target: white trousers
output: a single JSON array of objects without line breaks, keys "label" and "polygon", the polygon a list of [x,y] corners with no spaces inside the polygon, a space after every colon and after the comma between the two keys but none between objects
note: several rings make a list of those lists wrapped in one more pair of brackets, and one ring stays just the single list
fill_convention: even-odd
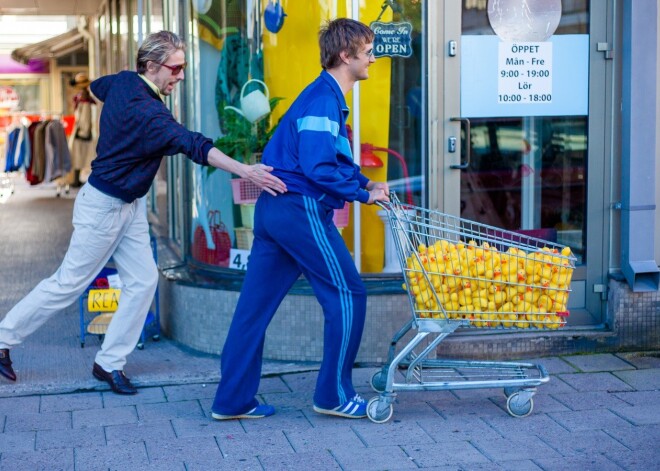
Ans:
[{"label": "white trousers", "polygon": [[76,198],[73,213],[73,223],[74,229],[68,250],[60,267],[51,277],[42,281],[6,315],[0,324],[0,348],[11,348],[21,342],[54,315],[77,301],[96,276],[112,257],[123,285],[119,305],[108,327],[100,350],[96,356],[96,362],[106,371],[123,370],[127,355],[131,353],[137,344],[157,287],[158,273],[150,243],[149,229],[146,211],[146,197],[129,204],[101,192],[88,183],[81,188]]}]

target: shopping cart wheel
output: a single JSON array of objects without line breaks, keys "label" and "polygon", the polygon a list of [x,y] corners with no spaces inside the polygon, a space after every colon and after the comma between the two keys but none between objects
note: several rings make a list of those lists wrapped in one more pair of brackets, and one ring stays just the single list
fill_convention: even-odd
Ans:
[{"label": "shopping cart wheel", "polygon": [[155,341],[159,341],[160,339],[160,335],[158,334],[154,334],[152,337],[153,340]]},{"label": "shopping cart wheel", "polygon": [[380,399],[381,398],[377,396],[371,399],[370,399],[367,405],[367,415],[370,420],[375,423],[384,423],[390,420],[393,414],[393,406],[392,404]]},{"label": "shopping cart wheel", "polygon": [[511,387],[505,387],[503,391],[506,397],[508,398],[512,395],[520,390],[519,388]]},{"label": "shopping cart wheel", "polygon": [[370,383],[373,390],[380,393],[384,391],[387,383],[387,376],[385,372],[381,370],[375,373],[372,377]]},{"label": "shopping cart wheel", "polygon": [[516,392],[508,397],[506,406],[509,414],[514,417],[526,417],[532,412],[533,408],[533,399],[527,395]]},{"label": "shopping cart wheel", "polygon": [[144,343],[140,342],[141,343],[138,343],[136,347],[138,348],[136,349],[143,350],[144,348]]}]

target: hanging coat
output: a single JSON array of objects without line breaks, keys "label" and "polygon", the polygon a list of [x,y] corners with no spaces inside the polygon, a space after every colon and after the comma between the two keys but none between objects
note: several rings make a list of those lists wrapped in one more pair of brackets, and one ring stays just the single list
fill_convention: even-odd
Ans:
[{"label": "hanging coat", "polygon": [[28,129],[28,137],[30,149],[30,154],[28,159],[26,159],[26,180],[33,185],[39,183],[38,177],[33,173],[35,168],[35,155],[39,152],[43,153],[43,139],[39,145],[35,139],[35,132],[41,123],[37,121],[31,124]]},{"label": "hanging coat", "polygon": [[91,98],[87,98],[79,97],[76,101],[76,107],[74,112],[75,122],[73,130],[70,139],[70,143],[71,167],[75,170],[80,170],[90,167],[92,161],[96,155],[96,133],[94,130],[92,118],[92,106],[95,104]]},{"label": "hanging coat", "polygon": [[71,170],[71,159],[67,141],[63,125],[59,120],[52,120],[46,125],[45,132],[45,169],[43,181],[49,182],[54,180],[63,176]]},{"label": "hanging coat", "polygon": [[14,167],[15,156],[17,151],[20,129],[17,127],[13,128],[10,128],[7,133],[6,149],[5,158],[5,172],[11,172],[16,170]]}]

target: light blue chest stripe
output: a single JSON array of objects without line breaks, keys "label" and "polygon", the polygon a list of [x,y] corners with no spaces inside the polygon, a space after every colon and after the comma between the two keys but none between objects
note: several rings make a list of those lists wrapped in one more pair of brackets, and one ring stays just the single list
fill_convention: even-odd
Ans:
[{"label": "light blue chest stripe", "polygon": [[335,145],[338,152],[344,155],[352,158],[352,152],[350,142],[346,137],[339,135],[336,140]]},{"label": "light blue chest stripe", "polygon": [[339,123],[331,120],[327,117],[317,116],[307,116],[297,120],[297,124],[298,132],[307,131],[327,132],[331,133],[333,137],[337,137],[339,130]]},{"label": "light blue chest stripe", "polygon": [[339,292],[339,303],[341,307],[343,331],[341,343],[337,374],[337,383],[339,399],[341,404],[345,403],[348,399],[342,385],[341,379],[342,367],[344,363],[351,333],[351,328],[353,320],[353,309],[352,294],[349,290],[340,265],[328,240],[318,210],[317,202],[307,196],[303,196],[303,200],[305,205],[308,219],[315,239],[321,252],[327,268],[333,281]]}]

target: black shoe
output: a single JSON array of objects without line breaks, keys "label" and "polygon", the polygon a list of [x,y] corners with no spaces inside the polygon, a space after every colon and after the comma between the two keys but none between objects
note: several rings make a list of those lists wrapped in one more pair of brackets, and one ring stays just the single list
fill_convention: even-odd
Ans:
[{"label": "black shoe", "polygon": [[93,372],[94,377],[101,381],[106,381],[114,392],[118,394],[129,395],[137,394],[137,390],[130,382],[129,378],[127,378],[122,370],[114,370],[111,372],[107,372],[96,363],[94,363]]},{"label": "black shoe", "polygon": [[16,381],[16,375],[12,367],[12,362],[10,358],[9,349],[0,349],[0,374],[12,381]]}]

